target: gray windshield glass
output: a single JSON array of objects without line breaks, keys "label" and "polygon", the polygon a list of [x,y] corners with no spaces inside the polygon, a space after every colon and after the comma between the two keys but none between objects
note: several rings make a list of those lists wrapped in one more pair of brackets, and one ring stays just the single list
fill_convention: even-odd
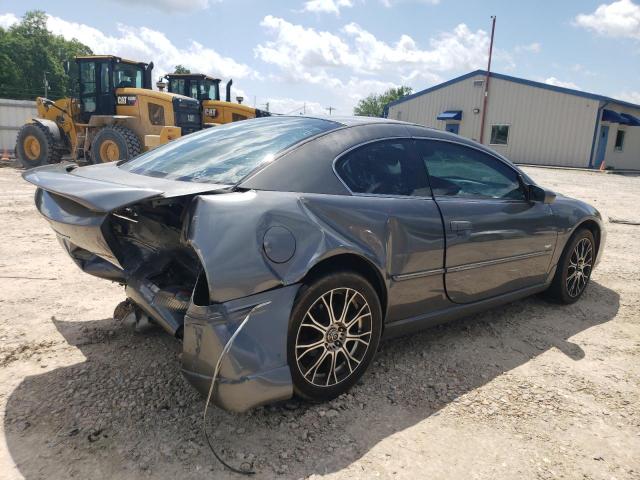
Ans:
[{"label": "gray windshield glass", "polygon": [[300,117],[269,117],[216,126],[168,143],[121,165],[122,169],[139,174],[176,180],[223,184],[229,185],[235,184],[261,164],[271,161],[281,151],[315,135],[338,128],[340,124],[328,120]]}]

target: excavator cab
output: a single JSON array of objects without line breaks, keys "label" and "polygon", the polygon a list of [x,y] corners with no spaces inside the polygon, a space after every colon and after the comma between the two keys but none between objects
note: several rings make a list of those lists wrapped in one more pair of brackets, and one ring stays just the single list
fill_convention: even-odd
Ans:
[{"label": "excavator cab", "polygon": [[[269,112],[264,111],[241,104],[242,98],[237,96],[237,102],[231,102],[231,88],[233,81],[229,80],[226,85],[225,100],[221,100],[220,91],[220,80],[203,74],[174,74],[165,74],[166,84],[168,92],[187,96],[196,99],[200,102],[204,128],[256,117],[269,116]],[[165,83],[159,82],[159,86]]]},{"label": "excavator cab", "polygon": [[197,99],[198,101],[209,100],[220,100],[220,91],[219,86],[221,80],[202,74],[168,74],[164,76],[168,82],[167,86],[168,92],[175,93]]},{"label": "excavator cab", "polygon": [[36,98],[37,115],[21,127],[16,137],[16,153],[25,168],[60,162],[64,155],[75,162],[98,163],[130,159],[147,150],[203,128],[202,113],[200,101],[183,95],[152,90],[152,75],[153,63],[137,62],[110,55],[78,56],[74,62],[65,62],[65,68],[72,78],[77,78],[77,88],[72,96],[54,100],[41,97]]},{"label": "excavator cab", "polygon": [[151,74],[153,67],[153,63],[136,62],[113,56],[88,56],[75,58],[78,67],[79,95],[81,118],[81,122],[88,123],[93,115],[116,115],[116,90],[122,88],[152,89],[151,82]]}]

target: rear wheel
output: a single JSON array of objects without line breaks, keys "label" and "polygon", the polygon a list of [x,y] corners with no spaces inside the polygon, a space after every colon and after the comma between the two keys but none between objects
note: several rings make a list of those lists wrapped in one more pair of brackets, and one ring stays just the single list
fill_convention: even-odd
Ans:
[{"label": "rear wheel", "polygon": [[348,271],[322,277],[306,286],[297,300],[291,315],[288,338],[288,358],[296,394],[308,400],[321,401],[331,399],[345,392],[355,384],[370,364],[377,349],[381,333],[382,319],[380,301],[373,287],[360,275]]},{"label": "rear wheel", "polygon": [[58,163],[61,158],[61,152],[56,146],[54,138],[48,128],[36,122],[23,125],[18,132],[16,143],[16,150],[17,156],[23,167],[28,169],[52,163]]},{"label": "rear wheel", "polygon": [[569,304],[576,302],[583,294],[589,282],[596,254],[594,236],[588,229],[581,229],[576,232],[567,244],[558,263],[557,269],[552,283],[546,293],[547,297],[560,303]]},{"label": "rear wheel", "polygon": [[127,160],[133,158],[142,152],[142,146],[140,140],[133,130],[123,126],[117,125],[104,127],[98,131],[91,144],[91,152],[90,156],[92,163],[102,163],[123,160]]}]

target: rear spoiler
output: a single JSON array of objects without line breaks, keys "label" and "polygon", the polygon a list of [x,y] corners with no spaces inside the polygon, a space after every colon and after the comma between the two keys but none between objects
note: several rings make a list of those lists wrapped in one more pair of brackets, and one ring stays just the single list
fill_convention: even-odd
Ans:
[{"label": "rear spoiler", "polygon": [[140,187],[136,187],[83,177],[71,173],[77,166],[71,163],[47,165],[25,171],[22,176],[25,180],[46,191],[69,199],[92,211],[107,213],[119,208],[144,200],[161,196],[164,191]]}]

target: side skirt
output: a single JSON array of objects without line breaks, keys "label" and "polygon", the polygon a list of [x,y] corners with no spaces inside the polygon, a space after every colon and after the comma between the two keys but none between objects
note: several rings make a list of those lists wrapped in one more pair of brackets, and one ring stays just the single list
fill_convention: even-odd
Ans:
[{"label": "side skirt", "polygon": [[383,339],[389,339],[423,330],[436,325],[454,320],[477,313],[539,293],[547,289],[549,283],[529,287],[505,294],[470,304],[457,305],[453,305],[445,309],[427,313],[417,316],[385,324],[383,335]]}]

